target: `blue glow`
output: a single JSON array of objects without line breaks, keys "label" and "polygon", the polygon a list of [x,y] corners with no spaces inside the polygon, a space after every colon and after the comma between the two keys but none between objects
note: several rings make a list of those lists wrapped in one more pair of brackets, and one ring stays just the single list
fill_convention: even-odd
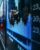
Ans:
[{"label": "blue glow", "polygon": [[18,25],[16,24],[15,23],[13,27],[9,22],[9,19],[7,19],[7,28],[13,31],[14,32],[15,32],[27,38],[31,38],[31,16],[29,14],[28,20],[28,24],[27,22],[26,27],[23,23],[22,21],[21,23],[21,19]]},{"label": "blue glow", "polygon": [[[9,29],[16,33],[25,37],[31,39],[31,15],[28,16],[28,21],[26,25],[22,24],[24,23],[20,21],[22,20],[20,20],[19,24],[14,24],[14,26],[11,25],[8,18],[9,18],[8,11],[8,6],[7,9],[7,29]],[[17,6],[18,4],[18,0],[15,0],[16,4]],[[8,5],[8,4],[7,3],[7,5]],[[11,34],[12,34],[12,33],[11,32]]]}]

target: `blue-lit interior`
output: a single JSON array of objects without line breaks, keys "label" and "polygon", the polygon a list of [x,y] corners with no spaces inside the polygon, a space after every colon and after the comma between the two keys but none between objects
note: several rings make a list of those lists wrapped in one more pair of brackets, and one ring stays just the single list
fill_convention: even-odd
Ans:
[{"label": "blue-lit interior", "polygon": [[[6,26],[7,28],[8,29],[16,33],[17,34],[18,34],[26,38],[31,39],[31,20],[32,22],[31,14],[28,15],[28,21],[25,26],[23,23],[21,19],[20,21],[17,25],[15,22],[14,26],[10,24],[9,17],[10,17],[8,13],[9,13],[8,7],[9,9],[8,5],[8,1],[7,3],[7,25]],[[8,30],[7,30],[7,34],[11,37],[10,39],[12,40],[10,41],[14,41],[11,39],[12,37],[14,39],[21,45],[28,50],[31,50],[31,45],[27,46],[29,45],[26,45],[13,36],[14,33],[9,33]],[[15,0],[15,4],[18,8],[18,0]]]},{"label": "blue-lit interior", "polygon": [[[20,23],[18,25],[16,24],[13,26],[10,25],[9,20],[7,23],[7,28],[23,36],[30,39],[31,37],[31,16],[29,16],[28,22],[26,26],[20,21]],[[8,20],[8,19],[7,18],[7,20]]]},{"label": "blue-lit interior", "polygon": [[[14,32],[15,32],[27,38],[27,36],[30,40],[31,36],[31,25],[32,17],[30,13],[28,16],[28,21],[25,26],[21,20],[20,20],[19,24],[16,24],[15,22],[14,26],[11,25],[9,21],[9,16],[7,13],[8,18],[7,16],[7,28],[13,31]],[[8,11],[6,12],[8,13]],[[8,7],[7,6],[7,8],[8,8]]]}]

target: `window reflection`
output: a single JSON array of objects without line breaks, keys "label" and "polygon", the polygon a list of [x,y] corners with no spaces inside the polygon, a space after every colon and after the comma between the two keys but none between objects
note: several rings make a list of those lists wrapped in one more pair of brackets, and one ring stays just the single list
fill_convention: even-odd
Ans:
[{"label": "window reflection", "polygon": [[[26,24],[28,20],[28,16],[30,12],[30,4],[28,4],[26,0],[13,0],[13,2],[11,1],[9,1],[9,12],[11,15],[11,16],[9,20],[10,20],[10,23],[14,25],[14,24],[16,20],[17,24],[19,23],[22,18],[22,22],[25,24]],[[27,4],[26,5],[26,3],[27,3]],[[12,10],[12,11],[11,12],[11,10]],[[17,13],[17,14],[16,15],[16,13]]]}]

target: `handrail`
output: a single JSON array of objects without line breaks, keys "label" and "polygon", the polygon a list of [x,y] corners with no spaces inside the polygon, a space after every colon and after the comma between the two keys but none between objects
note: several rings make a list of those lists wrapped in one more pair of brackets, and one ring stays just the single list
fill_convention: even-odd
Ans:
[{"label": "handrail", "polygon": [[17,38],[10,34],[11,33],[7,31],[7,34],[14,40],[19,44],[25,49],[26,49],[26,50],[30,48],[30,46],[28,46],[23,43],[17,39]]},{"label": "handrail", "polygon": [[[27,39],[31,41],[29,42],[33,42],[40,45],[40,42],[36,41],[31,38],[30,40],[29,38]],[[13,32],[14,33],[11,29],[10,32]],[[7,30],[9,30],[8,28]]]}]

